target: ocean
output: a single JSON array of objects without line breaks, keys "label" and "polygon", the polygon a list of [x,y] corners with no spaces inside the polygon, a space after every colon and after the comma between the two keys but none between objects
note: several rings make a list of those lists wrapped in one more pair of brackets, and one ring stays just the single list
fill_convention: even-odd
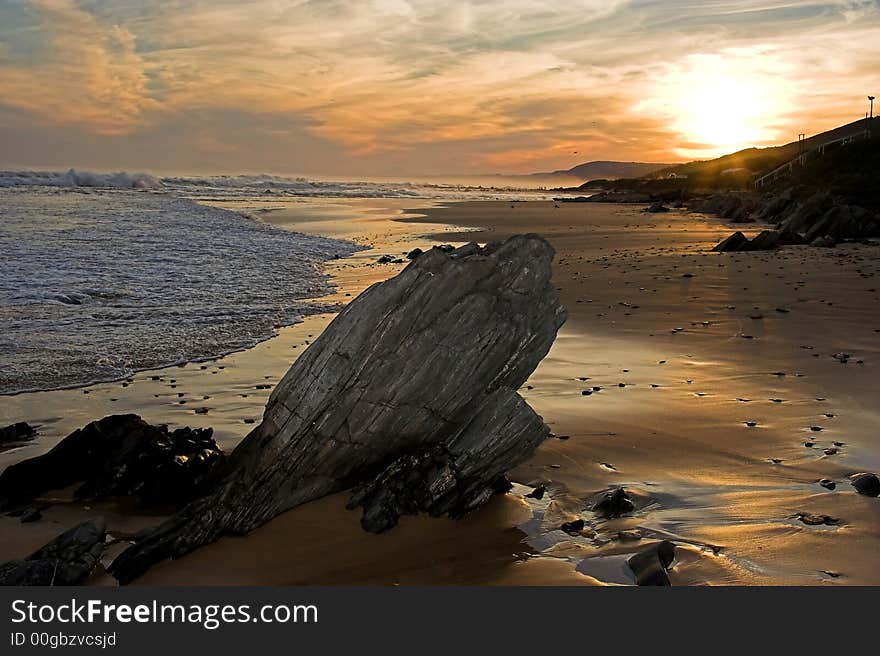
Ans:
[{"label": "ocean", "polygon": [[212,358],[249,347],[272,336],[278,327],[298,322],[305,316],[334,309],[319,300],[333,289],[320,264],[330,259],[348,256],[361,248],[353,243],[280,229],[258,221],[255,214],[209,205],[233,200],[237,208],[265,206],[267,201],[307,198],[424,198],[449,200],[533,196],[489,189],[403,183],[323,182],[274,176],[156,177],[146,174],[94,174],[72,171],[64,173],[21,171],[0,172],[0,394],[62,388],[120,379],[142,370]]}]

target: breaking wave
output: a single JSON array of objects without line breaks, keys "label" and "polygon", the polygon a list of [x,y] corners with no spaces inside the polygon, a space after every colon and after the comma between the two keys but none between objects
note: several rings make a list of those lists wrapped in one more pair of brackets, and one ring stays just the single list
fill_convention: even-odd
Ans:
[{"label": "breaking wave", "polygon": [[67,172],[31,171],[0,171],[0,187],[35,186],[68,187],[112,188],[125,189],[159,189],[163,187],[163,183],[157,178],[147,173],[135,173],[119,172],[106,174],[78,171],[70,168]]}]

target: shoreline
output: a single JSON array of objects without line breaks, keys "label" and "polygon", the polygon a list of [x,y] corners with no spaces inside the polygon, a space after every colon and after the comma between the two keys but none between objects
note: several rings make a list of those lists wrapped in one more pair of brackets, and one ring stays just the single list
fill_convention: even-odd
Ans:
[{"label": "shoreline", "polygon": [[[847,260],[811,249],[809,266],[802,250],[726,255],[705,253],[729,228],[724,221],[678,212],[658,216],[639,213],[639,207],[586,203],[554,208],[552,202],[440,202],[410,211],[410,199],[398,202],[396,219],[380,208],[358,220],[338,219],[375,248],[326,264],[338,291],[326,299],[341,302],[404,265],[376,265],[379,254],[405,252],[402,243],[476,240],[483,242],[514,232],[542,232],[558,250],[555,270],[570,317],[550,353],[521,393],[557,434],[569,439],[551,439],[510,477],[524,486],[547,484],[549,493],[542,503],[521,498],[528,487],[499,498],[461,524],[425,517],[408,517],[392,532],[377,537],[360,531],[358,514],[344,510],[345,493],[300,506],[242,538],[228,538],[150,571],[139,583],[401,583],[450,584],[496,582],[626,583],[621,562],[647,540],[668,537],[681,546],[681,561],[670,574],[674,584],[874,583],[868,551],[880,543],[870,499],[858,499],[840,483],[837,493],[826,493],[814,483],[821,475],[841,480],[855,469],[880,465],[880,445],[871,441],[874,412],[864,394],[871,386],[876,339],[861,336],[856,344],[865,362],[842,373],[840,363],[828,363],[835,341],[880,318],[870,303],[852,309],[838,302],[837,334],[811,334],[812,321],[828,322],[819,293],[805,293],[803,302],[791,299],[788,291],[807,273],[838,300],[851,283],[842,273],[865,267],[854,244]],[[162,396],[160,409],[194,426],[213,425],[225,451],[250,428],[239,418],[245,407],[261,411],[269,391],[249,390],[270,366],[283,376],[292,351],[306,345],[330,319],[330,315],[315,315],[251,349],[217,360],[214,366],[162,369],[188,390],[199,381],[232,396],[248,394],[218,422],[221,411],[195,416],[191,408],[171,413],[175,397]],[[589,532],[574,538],[557,530],[560,523],[583,515],[583,500],[613,485],[624,485],[645,502],[635,515],[608,522],[589,521]],[[802,445],[821,410],[833,411],[816,443],[847,437],[839,453],[827,457]],[[795,512],[822,511],[845,519],[841,527],[816,529],[798,523]],[[370,554],[369,574],[347,579],[335,569]],[[463,570],[439,575],[426,564],[453,557]],[[501,558],[515,544],[531,556]],[[441,529],[450,541],[440,548],[430,537]],[[300,557],[312,576],[287,563]],[[326,230],[327,221],[314,221],[306,230]],[[809,340],[824,358],[800,348]],[[121,388],[104,385],[100,394],[121,393]],[[139,386],[175,383],[140,379]],[[0,546],[12,558],[12,545],[4,539]],[[602,388],[587,397],[580,392],[594,386]],[[454,231],[430,232],[434,224]]]}]

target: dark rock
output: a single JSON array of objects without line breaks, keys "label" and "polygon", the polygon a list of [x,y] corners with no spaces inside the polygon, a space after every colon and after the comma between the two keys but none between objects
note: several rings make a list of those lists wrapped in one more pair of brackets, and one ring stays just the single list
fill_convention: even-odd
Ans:
[{"label": "dark rock", "polygon": [[825,235],[826,236],[820,236],[810,241],[810,246],[817,247],[832,248],[836,246],[836,242],[833,237]]},{"label": "dark rock", "polygon": [[122,583],[131,580],[157,561],[184,554],[223,535],[246,533],[288,509],[333,492],[354,488],[349,507],[363,506],[362,526],[373,532],[393,527],[401,514],[421,512],[457,517],[484,504],[494,494],[509,487],[503,473],[525,460],[548,435],[550,430],[516,392],[548,352],[565,317],[551,278],[552,247],[537,235],[513,237],[502,243],[445,252],[436,247],[420,256],[395,277],[370,287],[342,310],[293,365],[271,395],[262,421],[230,455],[227,475],[208,496],[189,505],[120,555],[112,565],[112,572]]},{"label": "dark rock", "polygon": [[816,514],[801,512],[797,514],[797,518],[803,523],[810,526],[826,525],[831,526],[838,525],[841,520],[822,514]]},{"label": "dark rock", "polygon": [[31,440],[37,433],[35,429],[25,422],[19,422],[0,429],[0,448],[22,442]]},{"label": "dark rock", "polygon": [[749,241],[747,249],[755,251],[768,250],[776,249],[780,244],[780,232],[769,230],[763,230],[759,234]]},{"label": "dark rock", "polygon": [[643,211],[649,213],[661,213],[668,212],[669,208],[665,207],[662,201],[656,201],[651,205]]},{"label": "dark rock", "polygon": [[594,504],[593,511],[598,513],[607,518],[615,518],[633,511],[636,506],[626,493],[625,488],[618,488],[613,490],[606,492],[598,502]]},{"label": "dark rock", "polygon": [[875,497],[880,496],[880,479],[875,473],[858,473],[850,477],[851,483],[858,493],[863,495]]},{"label": "dark rock", "polygon": [[745,249],[744,248],[749,242],[748,238],[741,232],[737,231],[717,244],[712,250],[716,252],[733,252]]},{"label": "dark rock", "polygon": [[829,490],[836,490],[836,485],[835,481],[828,479],[820,479],[818,482],[820,486]]},{"label": "dark rock", "polygon": [[804,237],[795,231],[787,229],[778,230],[778,241],[779,245],[803,245],[808,243]]},{"label": "dark rock", "polygon": [[32,508],[27,510],[21,515],[20,522],[23,523],[29,523],[37,521],[42,518],[42,511],[37,508]]},{"label": "dark rock", "polygon": [[666,540],[653,544],[637,553],[627,560],[627,564],[636,576],[637,586],[671,586],[667,572],[673,562],[675,557],[675,545],[671,542]]},{"label": "dark rock", "polygon": [[65,532],[25,559],[6,562],[0,566],[0,585],[36,586],[65,585],[77,585],[83,582],[93,570],[98,562],[103,551],[106,532],[104,520],[98,519],[85,522]]},{"label": "dark rock", "polygon": [[408,253],[406,257],[410,260],[414,260],[415,259],[423,253],[423,251],[419,248],[415,248]]},{"label": "dark rock", "polygon": [[579,533],[584,529],[585,525],[585,521],[582,519],[578,519],[572,521],[563,523],[560,528],[563,531],[570,534],[575,534]]},{"label": "dark rock", "polygon": [[529,498],[533,498],[537,500],[541,500],[546,492],[546,485],[539,485],[533,489],[530,493],[526,494],[525,497]]},{"label": "dark rock", "polygon": [[143,504],[183,504],[198,495],[223,459],[222,453],[212,437],[212,430],[183,428],[170,432],[165,426],[157,427],[149,425],[136,415],[113,415],[91,423],[67,436],[46,454],[11,465],[0,475],[0,510],[25,502],[47,491],[81,483],[74,495],[78,498],[100,498],[110,496],[134,496]]}]

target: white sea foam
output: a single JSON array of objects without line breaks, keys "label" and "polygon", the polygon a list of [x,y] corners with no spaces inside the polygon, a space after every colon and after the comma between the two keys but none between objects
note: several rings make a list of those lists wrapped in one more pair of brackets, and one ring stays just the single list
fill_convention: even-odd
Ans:
[{"label": "white sea foam", "polygon": [[[308,302],[330,291],[329,279],[317,270],[321,262],[357,249],[350,243],[278,230],[254,220],[250,211],[267,211],[266,200],[281,207],[302,197],[332,198],[523,199],[541,197],[540,193],[438,184],[321,181],[266,175],[157,177],[144,173],[91,173],[71,169],[66,172],[0,170],[0,394],[35,389],[49,389],[123,377],[134,371],[215,356],[246,348],[272,335],[276,327],[297,321],[303,315],[328,309],[318,302]],[[197,203],[233,200],[241,213]]]},{"label": "white sea foam", "polygon": [[105,174],[70,169],[66,172],[34,171],[0,171],[0,187],[33,186],[108,188],[135,189],[159,189],[164,185],[158,178],[146,173],[132,173],[120,172]]},{"label": "white sea foam", "polygon": [[138,370],[215,356],[248,347],[272,335],[276,327],[296,322],[301,316],[328,309],[314,299],[330,291],[329,279],[317,269],[322,261],[356,251],[351,243],[283,231],[244,218],[233,212],[203,205],[165,193],[111,189],[102,190],[7,188],[0,191],[0,393],[54,388],[122,377]]}]

